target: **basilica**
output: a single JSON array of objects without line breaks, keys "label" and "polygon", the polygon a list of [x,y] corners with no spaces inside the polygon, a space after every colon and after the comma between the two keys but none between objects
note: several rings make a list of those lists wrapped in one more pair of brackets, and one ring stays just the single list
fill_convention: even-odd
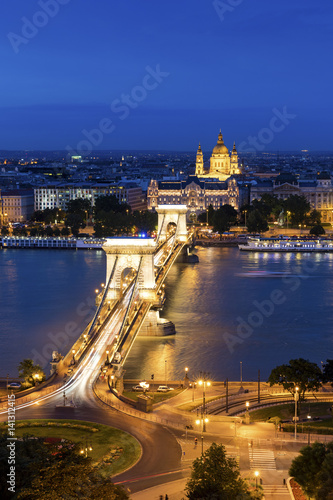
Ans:
[{"label": "basilica", "polygon": [[238,210],[240,203],[240,194],[236,179],[231,176],[241,173],[238,164],[238,156],[235,144],[230,155],[224,143],[222,134],[220,130],[217,143],[212,152],[208,168],[205,165],[202,151],[200,143],[196,157],[196,162],[195,175],[190,175],[184,180],[159,181],[151,180],[147,193],[147,204],[149,210],[153,210],[159,205],[182,204],[187,206],[189,210],[188,215],[189,220],[196,220],[197,215],[207,210],[211,204],[215,210],[225,204],[229,204]]},{"label": "basilica", "polygon": [[205,170],[202,150],[200,144],[197,152],[196,161],[196,170],[195,172],[197,177],[208,177],[217,179],[221,181],[224,181],[232,175],[241,173],[241,172],[238,166],[238,156],[235,144],[235,142],[231,153],[229,155],[229,151],[224,143],[222,134],[220,130],[217,143],[212,152],[210,159],[209,170]]}]

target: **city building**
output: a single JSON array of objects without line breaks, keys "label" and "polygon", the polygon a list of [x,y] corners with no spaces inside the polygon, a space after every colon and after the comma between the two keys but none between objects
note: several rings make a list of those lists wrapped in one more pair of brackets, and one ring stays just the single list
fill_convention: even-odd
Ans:
[{"label": "city building", "polygon": [[34,208],[34,194],[33,190],[17,189],[11,189],[13,190],[3,191],[0,193],[1,209],[2,218],[1,223],[6,224],[9,222],[22,222],[28,220],[33,212]]},{"label": "city building", "polygon": [[80,198],[88,199],[94,207],[95,201],[98,197],[106,195],[115,195],[120,203],[126,203],[130,206],[132,210],[146,210],[147,206],[146,199],[141,187],[133,182],[124,182],[112,184],[108,183],[87,183],[63,183],[51,184],[35,188],[34,193],[35,210],[41,210],[57,208],[66,210],[68,202],[75,199]]},{"label": "city building", "polygon": [[210,158],[209,169],[206,169],[204,163],[203,154],[200,142],[198,149],[196,159],[196,168],[195,173],[197,177],[206,177],[215,178],[221,181],[228,179],[231,175],[240,174],[241,172],[238,165],[238,154],[234,142],[233,148],[230,154],[228,149],[224,143],[222,134],[220,130],[217,143],[213,150]]},{"label": "city building", "polygon": [[158,205],[175,205],[180,204],[188,206],[188,220],[196,220],[197,215],[208,209],[211,204],[215,210],[225,204],[229,204],[238,210],[239,206],[239,190],[236,179],[231,177],[226,181],[221,181],[210,179],[199,178],[190,174],[186,180],[174,181],[160,181],[152,180],[149,185],[147,193],[147,202],[149,210],[155,210]]},{"label": "city building", "polygon": [[260,200],[262,196],[266,193],[273,195],[280,199],[286,199],[292,195],[304,196],[310,204],[312,210],[315,209],[321,213],[321,221],[333,223],[333,188],[330,174],[326,172],[321,172],[313,179],[298,179],[295,175],[288,173],[282,173],[276,177],[270,179],[258,180],[251,184],[250,193],[250,204],[256,199]]}]

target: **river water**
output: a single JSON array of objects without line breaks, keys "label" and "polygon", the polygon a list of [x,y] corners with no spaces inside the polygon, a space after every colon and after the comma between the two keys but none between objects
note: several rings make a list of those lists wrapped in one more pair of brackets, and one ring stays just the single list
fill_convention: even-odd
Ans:
[{"label": "river water", "polygon": [[[198,248],[199,264],[174,264],[166,280],[166,304],[161,315],[175,323],[177,334],[173,337],[137,338],[125,366],[127,378],[150,378],[152,374],[159,380],[182,378],[187,365],[190,375],[197,375],[200,371],[209,372],[213,380],[239,380],[241,366],[243,380],[255,380],[260,368],[262,381],[267,378],[272,368],[299,356],[317,363],[333,358],[333,254],[255,253],[241,252],[236,248]],[[63,354],[86,325],[93,314],[95,289],[105,280],[105,254],[101,251],[44,250],[7,250],[0,251],[0,376],[16,375],[16,366],[24,358],[31,358],[43,365],[48,363],[52,350],[58,347]]]}]

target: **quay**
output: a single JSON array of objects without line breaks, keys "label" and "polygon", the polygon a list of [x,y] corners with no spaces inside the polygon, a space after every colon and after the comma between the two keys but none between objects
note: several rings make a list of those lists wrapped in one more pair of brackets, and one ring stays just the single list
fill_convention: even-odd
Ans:
[{"label": "quay", "polygon": [[39,249],[101,249],[104,241],[103,239],[95,238],[85,238],[63,237],[34,237],[4,236],[0,238],[0,248],[32,249],[30,248]]}]

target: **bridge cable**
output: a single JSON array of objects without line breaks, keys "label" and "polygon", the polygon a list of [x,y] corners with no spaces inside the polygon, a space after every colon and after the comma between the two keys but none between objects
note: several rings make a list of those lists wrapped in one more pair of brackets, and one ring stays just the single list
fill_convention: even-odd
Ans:
[{"label": "bridge cable", "polygon": [[121,325],[118,335],[119,341],[119,345],[122,341],[122,339],[120,339],[120,337],[125,327],[126,322],[133,302],[138,283],[139,279],[139,272],[140,274],[143,258],[144,257],[140,257],[140,260],[137,272],[137,275],[134,282],[132,294]]},{"label": "bridge cable", "polygon": [[114,274],[117,264],[118,256],[116,256],[112,271],[111,271],[109,279],[107,284],[104,290],[104,292],[100,303],[96,310],[94,317],[90,325],[87,335],[89,337],[95,324],[99,314],[104,304],[109,288],[110,285],[113,278]]}]

